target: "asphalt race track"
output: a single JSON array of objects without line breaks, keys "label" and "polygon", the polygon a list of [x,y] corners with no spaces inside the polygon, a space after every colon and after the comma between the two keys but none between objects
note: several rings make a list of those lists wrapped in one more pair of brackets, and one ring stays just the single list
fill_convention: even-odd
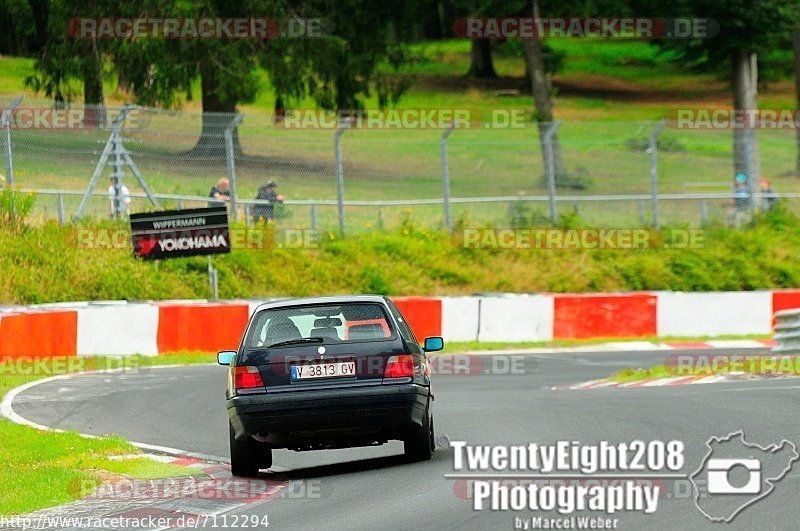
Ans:
[{"label": "asphalt race track", "polygon": [[[465,496],[464,481],[444,477],[453,472],[453,452],[442,437],[474,444],[551,444],[561,440],[583,442],[680,439],[686,444],[684,473],[692,474],[707,453],[706,440],[742,429],[749,442],[767,446],[785,439],[800,444],[800,379],[771,379],[682,386],[569,390],[562,387],[611,374],[624,367],[641,367],[661,363],[667,354],[660,352],[597,352],[524,356],[522,374],[486,374],[487,370],[466,375],[440,374],[434,382],[436,394],[434,414],[437,438],[442,442],[430,462],[406,464],[399,458],[403,446],[396,442],[380,447],[336,451],[296,453],[282,450],[274,452],[275,471],[262,473],[266,477],[318,481],[318,496],[283,497],[259,502],[237,510],[239,514],[268,514],[270,527],[317,529],[413,529],[424,528],[513,529],[514,517],[559,517],[558,512],[534,514],[529,510],[498,512],[472,510],[472,501]],[[133,441],[224,457],[228,455],[227,420],[223,398],[226,369],[215,365],[179,368],[145,369],[126,373],[85,375],[41,384],[19,394],[12,405],[16,413],[35,423],[93,434],[117,433]],[[686,480],[670,481],[654,515],[616,513],[620,528],[689,528],[780,529],[795,528],[800,520],[800,462],[795,465],[770,495],[740,513],[731,524],[713,524],[696,509]],[[491,368],[492,357],[481,357],[482,366]]]}]

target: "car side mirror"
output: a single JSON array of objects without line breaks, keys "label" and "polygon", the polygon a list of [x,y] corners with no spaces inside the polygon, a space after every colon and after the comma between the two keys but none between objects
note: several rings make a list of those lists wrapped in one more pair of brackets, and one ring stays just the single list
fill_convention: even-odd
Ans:
[{"label": "car side mirror", "polygon": [[424,343],[423,350],[427,352],[433,352],[442,350],[444,346],[444,342],[442,337],[434,336],[436,337],[429,337],[425,338]]},{"label": "car side mirror", "polygon": [[228,366],[230,365],[233,359],[237,353],[236,351],[222,351],[217,353],[217,360],[219,365]]}]

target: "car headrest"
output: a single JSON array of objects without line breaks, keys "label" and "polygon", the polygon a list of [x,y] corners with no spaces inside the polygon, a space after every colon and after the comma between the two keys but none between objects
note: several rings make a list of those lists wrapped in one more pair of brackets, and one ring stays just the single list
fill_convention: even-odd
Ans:
[{"label": "car headrest", "polygon": [[296,325],[287,317],[275,319],[272,323],[269,324],[266,334],[265,343],[267,344],[271,344],[298,339],[302,339],[302,335]]},{"label": "car headrest", "polygon": [[337,329],[329,326],[324,328],[318,328],[312,329],[310,333],[310,337],[321,337],[336,340],[340,340]]},{"label": "car headrest", "polygon": [[386,337],[383,327],[379,324],[371,323],[373,324],[364,324],[351,326],[349,329],[348,334],[349,339],[355,340],[370,339],[378,339]]},{"label": "car headrest", "polygon": [[314,328],[326,328],[340,326],[342,325],[342,320],[338,318],[328,317],[317,319],[314,322]]}]

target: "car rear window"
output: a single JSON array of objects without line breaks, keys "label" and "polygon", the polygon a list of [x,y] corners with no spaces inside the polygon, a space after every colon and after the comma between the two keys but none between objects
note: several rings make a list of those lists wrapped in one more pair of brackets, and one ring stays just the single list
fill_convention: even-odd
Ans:
[{"label": "car rear window", "polygon": [[394,333],[382,304],[372,303],[345,303],[332,305],[313,305],[268,309],[257,312],[249,332],[246,344],[250,348],[267,348],[281,343],[294,342],[311,338],[321,338],[320,343],[336,343],[360,341],[381,340],[392,338]]}]

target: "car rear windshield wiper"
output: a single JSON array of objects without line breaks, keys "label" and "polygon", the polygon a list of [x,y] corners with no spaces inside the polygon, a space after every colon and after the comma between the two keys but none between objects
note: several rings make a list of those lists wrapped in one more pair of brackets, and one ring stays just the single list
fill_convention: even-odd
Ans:
[{"label": "car rear windshield wiper", "polygon": [[266,348],[278,347],[296,344],[309,343],[320,343],[324,341],[324,337],[313,337],[309,338],[302,338],[289,340],[276,343],[267,346]]}]

